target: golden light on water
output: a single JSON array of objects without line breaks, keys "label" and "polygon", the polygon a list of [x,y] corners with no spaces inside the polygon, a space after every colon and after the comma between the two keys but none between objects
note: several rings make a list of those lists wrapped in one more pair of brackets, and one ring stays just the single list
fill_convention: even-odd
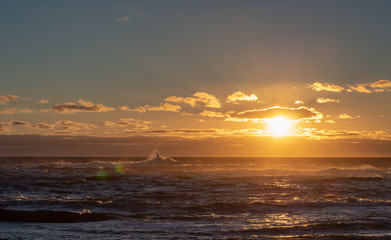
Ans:
[{"label": "golden light on water", "polygon": [[282,116],[276,116],[278,117],[271,118],[266,120],[267,126],[267,132],[273,136],[277,137],[281,137],[289,135],[292,128],[293,128],[294,122]]}]

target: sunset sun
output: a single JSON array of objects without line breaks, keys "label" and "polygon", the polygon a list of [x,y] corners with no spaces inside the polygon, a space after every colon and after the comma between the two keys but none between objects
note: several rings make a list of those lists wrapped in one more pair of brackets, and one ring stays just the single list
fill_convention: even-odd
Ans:
[{"label": "sunset sun", "polygon": [[276,116],[278,117],[271,118],[266,120],[267,126],[267,132],[274,136],[279,137],[285,136],[289,135],[291,129],[294,122],[282,116]]}]

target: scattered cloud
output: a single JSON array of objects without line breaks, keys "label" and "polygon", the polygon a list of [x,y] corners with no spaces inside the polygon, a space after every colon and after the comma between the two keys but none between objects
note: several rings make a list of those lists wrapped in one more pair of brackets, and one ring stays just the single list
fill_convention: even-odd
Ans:
[{"label": "scattered cloud", "polygon": [[56,122],[52,125],[54,129],[61,130],[73,131],[84,130],[89,130],[97,128],[99,128],[95,125],[90,123],[86,123],[78,122],[67,120],[61,120]]},{"label": "scattered cloud", "polygon": [[0,132],[6,132],[10,131],[11,123],[9,122],[0,122]]},{"label": "scattered cloud", "polygon": [[158,111],[175,112],[179,112],[181,110],[181,106],[177,105],[175,105],[168,103],[162,103],[158,106],[146,106],[145,109],[149,111]]},{"label": "scattered cloud", "polygon": [[257,101],[258,99],[258,98],[255,94],[247,95],[242,92],[242,91],[238,91],[232,94],[227,97],[227,102],[234,103],[236,104],[241,101]]},{"label": "scattered cloud", "polygon": [[49,103],[50,101],[46,99],[42,99],[38,101],[36,101],[36,103],[43,104]]},{"label": "scattered cloud", "polygon": [[318,98],[315,100],[319,103],[339,103],[340,101],[336,99],[324,98]]},{"label": "scattered cloud", "polygon": [[349,92],[354,91],[361,93],[372,93],[373,91],[366,88],[365,86],[359,84],[355,86],[348,86],[351,88],[347,90],[349,91],[349,90],[351,91]]},{"label": "scattered cloud", "polygon": [[135,118],[123,118],[119,120],[114,122],[110,121],[106,121],[105,124],[106,127],[130,127],[141,130],[146,130],[150,129],[152,122],[134,119]]},{"label": "scattered cloud", "polygon": [[221,104],[219,100],[213,95],[209,94],[205,92],[197,92],[192,95],[193,96],[188,97],[184,97],[170,96],[165,99],[166,102],[183,103],[187,104],[193,107],[197,106],[197,104],[202,103],[207,107],[212,108],[221,108]]},{"label": "scattered cloud", "polygon": [[127,21],[131,18],[138,16],[140,16],[144,14],[144,12],[140,10],[134,10],[130,12],[132,13],[128,15],[123,17],[118,17],[116,20],[117,23],[123,23]]},{"label": "scattered cloud", "polygon": [[115,126],[124,127],[135,126],[135,119],[131,118],[127,118],[129,119],[121,119],[118,121],[114,122],[110,121],[106,121],[105,124],[105,126],[112,127],[117,127]]},{"label": "scattered cloud", "polygon": [[375,82],[369,83],[370,87],[375,88],[391,88],[391,81],[385,80],[380,80]]},{"label": "scattered cloud", "polygon": [[385,80],[379,80],[379,81],[367,83],[352,85],[354,86],[349,85],[349,87],[348,91],[354,91],[362,93],[369,93],[380,92],[391,91],[391,81]]},{"label": "scattered cloud", "polygon": [[344,113],[345,114],[340,114],[338,118],[343,119],[353,119],[355,118],[349,115]]},{"label": "scattered cloud", "polygon": [[53,129],[54,127],[53,125],[45,123],[46,122],[40,122],[34,125],[35,128],[36,126],[36,128],[44,130],[49,129]]},{"label": "scattered cloud", "polygon": [[267,109],[251,110],[245,111],[234,115],[233,117],[241,118],[254,119],[261,119],[272,118],[280,116],[284,116],[285,117],[293,120],[306,119],[319,119],[323,118],[323,115],[319,112],[312,108],[302,107],[296,108],[292,108],[276,106],[275,107],[265,108]]},{"label": "scattered cloud", "polygon": [[78,132],[85,133],[86,133],[86,131],[98,128],[98,127],[93,124],[89,123],[84,123],[66,120],[61,120],[51,124],[43,122],[40,122],[36,124],[31,124],[30,122],[17,120],[17,121],[4,122],[0,122],[0,131],[10,131],[12,127],[23,127],[27,129],[34,130],[39,130],[43,131],[48,130],[54,130],[54,134],[58,133],[59,131],[63,134],[74,134]]},{"label": "scattered cloud", "polygon": [[298,100],[294,102],[296,103],[294,104],[304,104],[304,102],[300,100]]},{"label": "scattered cloud", "polygon": [[23,109],[11,108],[7,108],[5,109],[0,109],[0,114],[9,114],[24,113],[31,113],[34,111],[30,109]]},{"label": "scattered cloud", "polygon": [[162,103],[158,106],[150,106],[148,105],[142,106],[135,108],[130,108],[126,106],[123,106],[119,107],[120,110],[125,111],[133,111],[143,113],[149,111],[156,111],[175,112],[180,112],[181,108],[182,110],[181,106],[168,103]]},{"label": "scattered cloud", "polygon": [[93,104],[89,101],[85,101],[81,99],[78,102],[78,104],[71,102],[64,103],[58,104],[53,105],[51,109],[53,111],[64,113],[85,112],[103,112],[112,111],[116,109],[109,107],[107,107],[101,104],[97,104],[95,105]]},{"label": "scattered cloud", "polygon": [[120,17],[116,19],[116,22],[121,23],[125,22],[131,18],[131,17],[129,14],[128,16]]},{"label": "scattered cloud", "polygon": [[324,91],[337,92],[341,92],[345,89],[341,86],[332,84],[326,82],[326,83],[315,82],[315,83],[309,85],[309,87],[316,91]]},{"label": "scattered cloud", "polygon": [[219,112],[205,110],[199,114],[200,116],[213,117],[222,118],[227,117],[227,114],[226,114]]},{"label": "scattered cloud", "polygon": [[11,122],[13,126],[23,126],[28,127],[32,125],[28,122],[24,121],[13,121]]},{"label": "scattered cloud", "polygon": [[200,139],[213,138],[219,136],[227,136],[232,134],[232,131],[225,129],[217,129],[213,128],[205,129],[199,129],[186,128],[182,129],[161,129],[145,131],[127,131],[127,133],[132,134],[134,134],[146,136],[153,136],[157,135],[160,137],[178,137],[188,139]]},{"label": "scattered cloud", "polygon": [[130,108],[126,106],[122,106],[118,108],[123,111],[133,111],[142,113],[147,111],[146,107],[144,106],[139,107],[135,108]]},{"label": "scattered cloud", "polygon": [[133,110],[128,107],[126,106],[121,106],[117,109],[124,111],[131,111]]},{"label": "scattered cloud", "polygon": [[324,122],[329,123],[335,124],[336,122],[332,120],[327,120]]},{"label": "scattered cloud", "polygon": [[9,95],[4,96],[0,95],[0,104],[5,104],[12,101],[16,100],[18,97],[19,96]]}]

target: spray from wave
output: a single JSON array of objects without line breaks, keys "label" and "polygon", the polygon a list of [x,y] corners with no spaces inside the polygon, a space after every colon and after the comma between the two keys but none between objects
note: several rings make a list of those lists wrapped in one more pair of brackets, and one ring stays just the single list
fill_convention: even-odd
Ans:
[{"label": "spray from wave", "polygon": [[132,165],[139,166],[161,166],[172,165],[176,165],[180,164],[175,160],[169,157],[164,156],[159,153],[158,149],[154,149],[146,160],[139,162],[132,163],[134,164]]}]

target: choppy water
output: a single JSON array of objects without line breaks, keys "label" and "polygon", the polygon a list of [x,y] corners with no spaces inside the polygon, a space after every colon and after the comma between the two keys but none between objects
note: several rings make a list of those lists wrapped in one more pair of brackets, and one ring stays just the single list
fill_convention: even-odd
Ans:
[{"label": "choppy water", "polygon": [[143,158],[0,158],[0,239],[196,239],[391,239],[391,158],[386,158],[312,158],[178,158],[176,163],[138,164]]}]

